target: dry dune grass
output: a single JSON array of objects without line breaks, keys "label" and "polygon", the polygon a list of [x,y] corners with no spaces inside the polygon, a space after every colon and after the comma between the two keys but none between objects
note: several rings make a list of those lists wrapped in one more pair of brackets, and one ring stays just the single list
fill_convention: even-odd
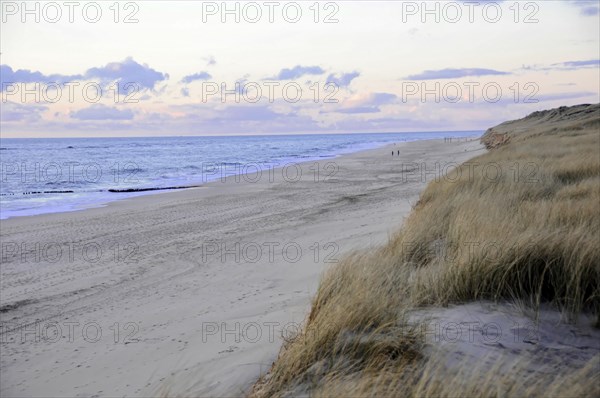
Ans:
[{"label": "dry dune grass", "polygon": [[411,309],[481,300],[520,302],[536,309],[542,303],[549,303],[575,319],[582,311],[600,314],[600,122],[600,106],[594,105],[539,112],[519,121],[504,124],[488,131],[481,141],[497,140],[498,133],[507,136],[495,149],[466,163],[428,186],[404,227],[383,247],[367,252],[356,252],[346,258],[323,277],[303,332],[285,345],[270,372],[255,385],[252,396],[294,396],[305,394],[320,396],[503,396],[528,395],[551,396],[598,396],[600,392],[596,379],[600,374],[597,357],[582,368],[569,368],[551,372],[527,368],[523,363],[509,363],[511,372],[500,375],[495,367],[507,365],[506,359],[497,359],[493,367],[467,363],[449,369],[442,357],[424,353],[424,337],[416,326],[406,326]]},{"label": "dry dune grass", "polygon": [[526,361],[515,363],[510,373],[502,373],[500,369],[503,361],[496,362],[492,367],[484,366],[480,363],[462,363],[453,370],[447,368],[441,360],[429,360],[421,367],[397,369],[385,369],[375,374],[354,376],[350,378],[337,378],[316,389],[313,395],[319,397],[436,397],[444,396],[457,397],[476,397],[480,396],[493,397],[503,396],[516,397],[534,396],[553,397],[580,397],[598,396],[600,389],[594,379],[598,376],[597,358],[580,369],[574,370],[558,377],[544,372],[528,373],[529,365]]}]

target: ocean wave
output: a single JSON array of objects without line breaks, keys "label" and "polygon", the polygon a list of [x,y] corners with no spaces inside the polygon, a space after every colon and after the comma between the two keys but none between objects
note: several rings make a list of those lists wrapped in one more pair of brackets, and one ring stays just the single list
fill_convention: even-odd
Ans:
[{"label": "ocean wave", "polygon": [[[2,139],[2,162],[11,165],[4,168],[1,194],[3,202],[0,218],[11,217],[15,209],[26,210],[30,207],[35,214],[62,211],[73,208],[88,207],[90,203],[105,203],[126,197],[142,195],[146,192],[192,188],[189,184],[199,183],[201,173],[209,179],[217,178],[222,174],[232,175],[239,172],[252,171],[252,167],[243,167],[252,163],[267,167],[279,167],[284,164],[322,159],[331,159],[341,154],[379,146],[389,143],[449,136],[481,135],[481,131],[463,134],[455,133],[360,134],[354,135],[327,134],[307,136],[284,136],[214,137],[124,138],[40,139]],[[60,173],[60,177],[55,177],[55,173]]]},{"label": "ocean wave", "polygon": [[9,196],[28,195],[49,194],[58,194],[75,193],[75,191],[69,190],[46,190],[44,191],[29,191],[18,193],[12,193],[14,192],[6,193],[1,193],[0,196]]}]

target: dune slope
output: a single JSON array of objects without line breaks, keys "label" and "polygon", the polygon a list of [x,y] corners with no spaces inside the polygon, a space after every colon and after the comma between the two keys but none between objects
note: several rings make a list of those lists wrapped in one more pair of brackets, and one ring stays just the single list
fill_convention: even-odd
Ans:
[{"label": "dune slope", "polygon": [[[430,182],[402,229],[380,248],[351,254],[323,276],[303,331],[283,347],[271,370],[255,384],[251,396],[295,396],[302,393],[317,396],[496,396],[500,395],[571,396],[599,395],[600,358],[599,335],[600,289],[600,105],[582,105],[534,113],[523,119],[502,124],[487,131],[481,141],[490,151],[448,171],[440,168],[436,181]],[[471,334],[456,337],[455,328],[476,324]],[[454,333],[447,331],[451,323]]]}]

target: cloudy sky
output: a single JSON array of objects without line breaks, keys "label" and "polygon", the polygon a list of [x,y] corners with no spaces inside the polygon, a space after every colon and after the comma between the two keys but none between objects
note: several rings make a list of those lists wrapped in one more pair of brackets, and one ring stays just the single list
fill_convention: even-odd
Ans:
[{"label": "cloudy sky", "polygon": [[0,75],[2,86],[1,137],[126,136],[389,132],[481,130],[511,118],[519,118],[533,111],[565,105],[600,102],[600,27],[599,1],[483,1],[473,2],[338,1],[334,2],[228,2],[225,10],[222,2],[181,1],[79,2],[67,7],[63,2],[28,2],[25,10],[22,2],[2,1]]}]

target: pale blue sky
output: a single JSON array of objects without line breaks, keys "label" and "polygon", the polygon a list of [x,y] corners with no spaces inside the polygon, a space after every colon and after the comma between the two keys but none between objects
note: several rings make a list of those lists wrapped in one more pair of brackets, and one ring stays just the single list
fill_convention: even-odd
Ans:
[{"label": "pale blue sky", "polygon": [[[54,6],[39,1],[39,22],[35,21],[34,1],[28,3],[32,13],[24,15],[20,2],[2,1],[1,49],[2,79],[2,137],[172,135],[383,132],[484,129],[504,120],[521,117],[535,110],[580,103],[599,102],[600,70],[598,1],[484,2],[467,7],[464,2],[426,2],[432,13],[423,15],[422,2],[384,1],[290,2],[281,1],[273,10],[273,22],[268,21],[268,9],[264,2],[239,2],[239,23],[234,14],[222,15],[221,2],[179,1],[150,1],[120,2],[118,16],[112,1],[96,3],[102,13],[95,24],[85,20],[95,18],[95,6],[83,1],[73,11],[73,24],[62,1],[56,2],[62,13],[59,19]],[[55,99],[56,91],[44,91],[51,82],[76,84],[61,87],[61,96]],[[135,83],[130,99],[114,94],[117,87],[123,92],[127,82]],[[235,83],[250,90],[236,102]],[[95,102],[94,87],[101,87],[103,95]],[[297,7],[302,11],[298,22],[292,23]],[[44,95],[34,97],[35,81]],[[231,92],[222,98],[221,83]],[[257,23],[249,21],[257,17],[256,9],[263,13]],[[34,91],[23,97],[23,87]],[[127,16],[136,23],[123,23]],[[84,85],[90,90],[85,101]],[[422,99],[422,89],[431,91]],[[323,23],[327,16],[333,23]]]}]

